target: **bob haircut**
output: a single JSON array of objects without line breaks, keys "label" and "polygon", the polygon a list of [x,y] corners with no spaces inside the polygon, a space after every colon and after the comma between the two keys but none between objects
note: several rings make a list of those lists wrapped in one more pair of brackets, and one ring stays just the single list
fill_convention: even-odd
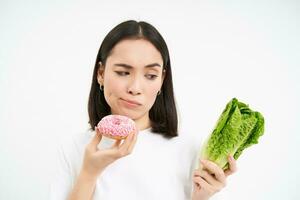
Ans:
[{"label": "bob haircut", "polygon": [[88,107],[89,123],[91,127],[91,130],[95,130],[95,127],[102,118],[112,113],[111,110],[104,97],[104,93],[99,88],[100,86],[97,80],[97,74],[100,66],[99,61],[105,66],[108,56],[110,56],[111,51],[116,44],[122,40],[127,39],[144,39],[152,43],[160,53],[163,59],[163,68],[165,71],[165,77],[162,85],[161,92],[157,97],[152,107],[149,112],[149,116],[151,123],[151,131],[162,135],[167,138],[170,138],[178,136],[178,121],[173,89],[171,66],[168,48],[161,34],[149,23],[142,21],[138,22],[133,20],[129,20],[121,23],[115,27],[107,34],[102,43],[98,52],[94,68],[90,93],[89,94]]}]

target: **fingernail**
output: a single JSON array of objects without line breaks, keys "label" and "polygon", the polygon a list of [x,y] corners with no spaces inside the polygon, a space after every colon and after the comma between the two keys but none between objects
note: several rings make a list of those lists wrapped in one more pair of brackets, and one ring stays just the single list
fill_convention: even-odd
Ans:
[{"label": "fingernail", "polygon": [[232,162],[234,159],[232,155],[229,155],[229,158]]},{"label": "fingernail", "polygon": [[203,164],[205,164],[207,162],[203,159],[202,159],[199,161]]}]

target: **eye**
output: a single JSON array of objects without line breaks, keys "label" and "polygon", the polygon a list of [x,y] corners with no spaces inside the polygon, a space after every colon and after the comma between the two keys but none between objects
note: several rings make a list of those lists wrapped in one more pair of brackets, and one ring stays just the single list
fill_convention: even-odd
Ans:
[{"label": "eye", "polygon": [[125,71],[114,71],[120,76],[124,76],[129,75],[129,72]]},{"label": "eye", "polygon": [[157,78],[159,76],[151,74],[147,74],[146,76],[149,80],[153,80]]}]

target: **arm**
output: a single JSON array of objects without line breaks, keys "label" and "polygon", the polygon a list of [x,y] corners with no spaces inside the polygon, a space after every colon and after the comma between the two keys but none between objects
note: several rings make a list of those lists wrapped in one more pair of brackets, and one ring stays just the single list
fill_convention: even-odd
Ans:
[{"label": "arm", "polygon": [[96,183],[97,178],[93,177],[91,177],[87,174],[83,172],[81,172],[78,177],[76,182],[69,196],[68,200],[87,199],[92,199],[93,194],[95,189]]}]

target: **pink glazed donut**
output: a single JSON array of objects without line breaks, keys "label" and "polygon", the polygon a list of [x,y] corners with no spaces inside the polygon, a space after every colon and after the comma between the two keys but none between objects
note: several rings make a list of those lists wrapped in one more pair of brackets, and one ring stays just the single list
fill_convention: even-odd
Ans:
[{"label": "pink glazed donut", "polygon": [[110,115],[103,117],[98,124],[97,127],[101,134],[105,136],[113,139],[120,140],[125,138],[131,133],[136,131],[136,129],[135,122],[131,119],[125,116],[119,115]]}]

